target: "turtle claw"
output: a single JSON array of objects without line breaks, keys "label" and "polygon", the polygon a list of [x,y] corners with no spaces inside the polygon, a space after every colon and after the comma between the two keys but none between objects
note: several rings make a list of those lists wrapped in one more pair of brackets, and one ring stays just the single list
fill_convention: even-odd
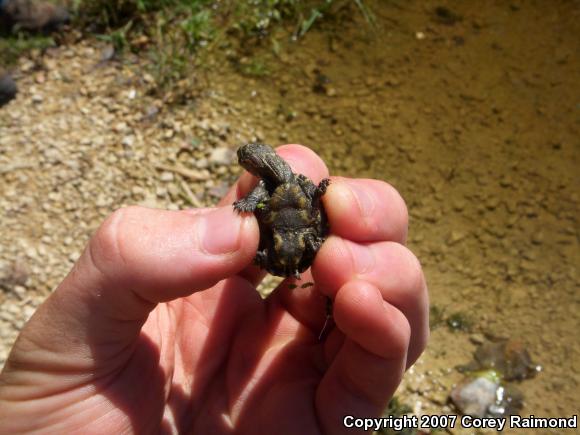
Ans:
[{"label": "turtle claw", "polygon": [[252,204],[254,203],[245,199],[241,199],[236,201],[233,204],[234,209],[240,213],[245,213],[252,212],[256,209],[256,205]]}]

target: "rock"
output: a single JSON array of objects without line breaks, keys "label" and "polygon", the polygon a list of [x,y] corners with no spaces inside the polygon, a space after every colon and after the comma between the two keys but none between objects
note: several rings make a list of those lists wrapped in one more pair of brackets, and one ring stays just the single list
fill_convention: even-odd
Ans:
[{"label": "rock", "polygon": [[122,145],[125,147],[129,148],[133,146],[135,139],[135,137],[133,136],[125,136],[122,140]]},{"label": "rock", "polygon": [[32,95],[31,99],[34,104],[39,104],[43,102],[43,96],[40,94],[35,93],[35,94]]},{"label": "rock", "polygon": [[453,389],[450,396],[452,402],[462,414],[481,418],[486,417],[504,417],[510,415],[518,414],[521,410],[523,406],[523,395],[514,385],[502,385],[492,372],[485,372],[475,378],[469,378],[465,380]]},{"label": "rock", "polygon": [[335,88],[333,87],[329,87],[327,88],[326,89],[326,93],[325,91],[326,96],[331,97],[333,97],[337,95],[337,92]]},{"label": "rock", "polygon": [[233,162],[235,154],[234,150],[226,147],[217,147],[219,148],[214,148],[211,152],[209,156],[209,163],[212,165],[229,165]]},{"label": "rock", "polygon": [[174,174],[171,172],[167,171],[163,171],[160,175],[160,180],[163,182],[170,182],[174,181]]},{"label": "rock", "polygon": [[462,198],[457,198],[452,201],[452,206],[455,211],[459,212],[464,210],[466,205],[466,201]]},{"label": "rock", "polygon": [[474,372],[484,370],[493,370],[498,373],[501,378],[508,381],[515,380],[524,380],[535,376],[542,368],[533,362],[529,354],[521,342],[514,340],[508,340],[504,339],[497,342],[487,342],[478,347],[474,354],[474,360],[468,364],[459,367],[459,370],[465,372]]},{"label": "rock", "polygon": [[446,239],[446,244],[450,246],[452,246],[463,240],[467,235],[467,234],[461,231],[457,230],[452,230],[449,234]]},{"label": "rock", "polygon": [[209,166],[209,161],[207,158],[203,157],[196,160],[194,164],[196,168],[201,169],[207,169]]},{"label": "rock", "polygon": [[109,44],[101,51],[100,62],[107,62],[111,60],[115,57],[116,52],[114,46],[111,44]]},{"label": "rock", "polygon": [[453,389],[450,396],[452,402],[462,414],[481,418],[486,416],[490,407],[495,404],[496,396],[496,392],[499,386],[499,382],[493,381],[485,377],[480,377],[473,379],[467,379]]},{"label": "rock", "polygon": [[469,339],[473,344],[480,345],[484,343],[485,341],[485,337],[481,334],[471,334],[469,338]]},{"label": "rock", "polygon": [[451,26],[458,22],[462,20],[462,17],[448,8],[444,6],[437,6],[434,10],[434,20],[439,23],[446,25]]},{"label": "rock", "polygon": [[117,133],[123,133],[127,131],[128,130],[128,126],[126,122],[117,122],[113,127],[113,131]]},{"label": "rock", "polygon": [[30,273],[30,269],[27,263],[20,259],[10,262],[4,260],[0,261],[0,288],[7,290],[11,290],[16,286],[24,286],[28,280]]}]

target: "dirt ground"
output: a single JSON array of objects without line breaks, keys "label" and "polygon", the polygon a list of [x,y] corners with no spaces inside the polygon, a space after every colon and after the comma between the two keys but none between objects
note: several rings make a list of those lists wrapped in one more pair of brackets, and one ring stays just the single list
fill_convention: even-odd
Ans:
[{"label": "dirt ground", "polygon": [[[218,57],[199,75],[202,83],[190,104],[172,107],[143,94],[150,78],[139,70],[139,60],[100,61],[104,46],[93,40],[51,50],[45,56],[21,60],[16,75],[22,93],[0,112],[0,363],[4,361],[19,328],[71,267],[86,241],[105,216],[122,205],[135,203],[174,209],[215,203],[239,172],[232,151],[240,144],[257,138],[272,144],[302,143],[316,150],[327,162],[333,175],[379,178],[393,184],[407,201],[410,215],[409,245],[424,265],[435,313],[442,317],[435,321],[428,349],[406,377],[397,395],[418,414],[453,414],[447,399],[451,387],[463,378],[454,368],[469,361],[476,344],[493,337],[521,339],[543,371],[518,385],[525,397],[524,415],[568,417],[578,412],[580,372],[579,212],[580,168],[580,4],[576,1],[497,1],[486,2],[434,1],[368,2],[378,21],[374,32],[359,15],[352,21],[328,21],[297,42],[283,43],[275,53],[269,47],[250,54],[233,46],[224,58]],[[250,55],[267,65],[268,75],[252,78],[237,71]],[[444,320],[453,315],[463,320],[464,330],[452,331]],[[474,433],[456,428],[451,433]]]}]

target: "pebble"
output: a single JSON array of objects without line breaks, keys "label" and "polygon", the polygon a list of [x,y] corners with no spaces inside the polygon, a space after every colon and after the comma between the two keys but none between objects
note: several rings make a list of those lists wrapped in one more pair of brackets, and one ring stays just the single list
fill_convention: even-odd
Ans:
[{"label": "pebble", "polygon": [[168,171],[163,171],[162,173],[161,171],[160,180],[163,182],[170,182],[174,181],[174,177],[175,178],[173,173]]},{"label": "pebble", "polygon": [[332,87],[327,87],[325,92],[326,96],[330,97],[334,97],[337,96],[337,92],[336,88]]},{"label": "pebble", "polygon": [[124,136],[121,143],[122,143],[123,146],[128,147],[132,147],[135,141],[135,137],[133,136]]},{"label": "pebble", "polygon": [[228,165],[232,163],[234,158],[235,153],[232,149],[225,147],[219,147],[212,150],[209,156],[208,160],[211,165]]},{"label": "pebble", "polygon": [[31,98],[32,102],[36,104],[38,104],[42,103],[44,99],[42,95],[38,94],[33,94]]},{"label": "pebble", "polygon": [[447,245],[452,246],[456,244],[465,239],[467,235],[465,232],[458,230],[452,230],[447,237],[445,241]]},{"label": "pebble", "polygon": [[452,390],[450,397],[453,402],[462,414],[477,417],[483,417],[487,414],[489,407],[495,403],[496,393],[499,384],[484,377],[479,377],[474,379],[467,379]]},{"label": "pebble", "polygon": [[483,344],[486,340],[484,335],[475,333],[476,334],[471,334],[469,337],[470,342],[474,344],[479,345]]}]

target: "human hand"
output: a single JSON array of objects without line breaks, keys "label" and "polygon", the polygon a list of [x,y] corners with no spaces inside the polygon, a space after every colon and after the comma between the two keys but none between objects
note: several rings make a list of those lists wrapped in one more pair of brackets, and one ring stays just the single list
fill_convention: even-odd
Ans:
[{"label": "human hand", "polygon": [[[0,432],[108,433],[289,434],[339,434],[347,431],[342,424],[345,415],[371,417],[380,415],[400,381],[405,369],[421,354],[428,336],[428,299],[423,275],[417,259],[403,246],[407,230],[407,211],[396,190],[381,181],[334,178],[324,198],[332,233],[320,250],[311,269],[301,279],[315,282],[315,287],[290,289],[287,279],[264,301],[255,290],[264,273],[249,264],[256,252],[259,235],[255,217],[236,214],[230,204],[247,193],[255,180],[246,172],[217,208],[174,212],[132,207],[115,212],[99,229],[70,273],[33,316],[19,335],[0,378]],[[323,162],[307,148],[290,144],[277,150],[297,172],[305,174],[317,182],[329,174]],[[317,339],[325,320],[325,294],[334,299],[333,314],[336,325],[323,342]]]}]

